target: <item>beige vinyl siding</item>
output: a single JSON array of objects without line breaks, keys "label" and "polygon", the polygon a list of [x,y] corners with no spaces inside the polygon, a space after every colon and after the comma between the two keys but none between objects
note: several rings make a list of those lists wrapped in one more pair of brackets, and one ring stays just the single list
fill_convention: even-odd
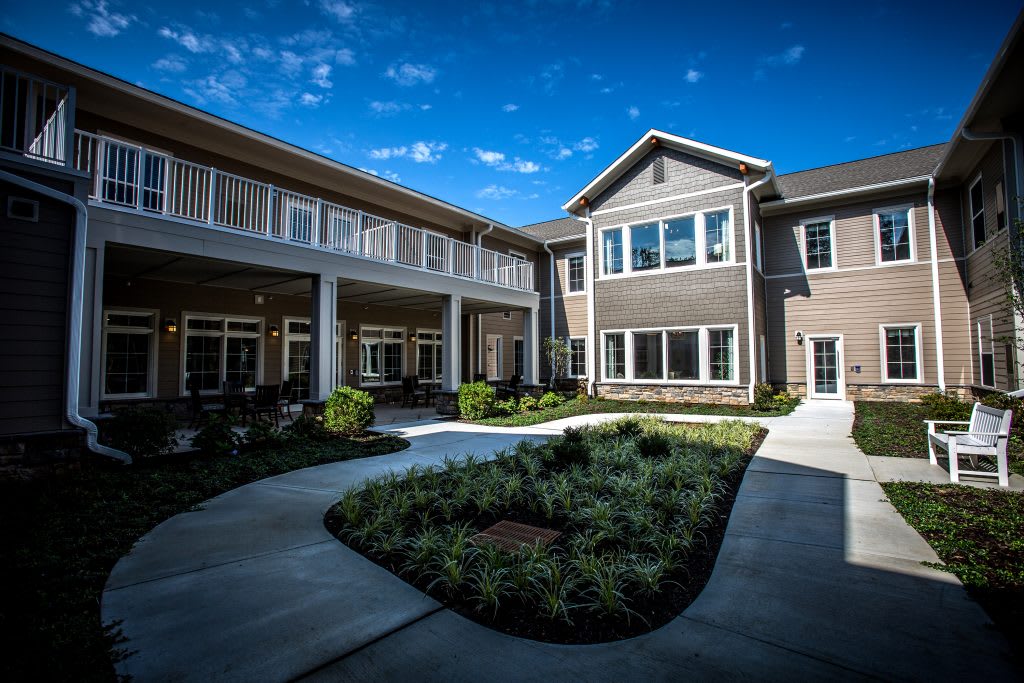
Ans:
[{"label": "beige vinyl siding", "polygon": [[[585,292],[568,293],[568,265],[567,256],[571,254],[585,254],[585,242],[581,240],[571,246],[552,250],[555,254],[555,336],[560,337],[571,336],[576,337],[587,336],[587,297]],[[548,294],[550,287],[549,255],[543,251],[537,273],[540,293],[540,335],[542,339],[551,335],[551,324],[550,301]]]},{"label": "beige vinyl siding", "polygon": [[973,365],[971,337],[969,331],[969,309],[965,284],[963,280],[963,262],[946,261],[939,263],[940,298],[940,306],[942,321],[945,370],[945,381],[948,386],[968,386],[973,384]]},{"label": "beige vinyl siding", "polygon": [[[523,317],[521,311],[512,311],[510,320],[504,319],[501,313],[487,314],[482,315],[482,325],[484,345],[482,356],[483,363],[482,367],[486,366],[487,359],[486,346],[487,335],[501,335],[503,347],[502,359],[503,363],[499,377],[506,380],[513,374],[514,362],[514,347],[513,343],[514,337],[523,337]],[[540,332],[540,337],[544,336],[543,328]]]},{"label": "beige vinyl siding", "polygon": [[[754,270],[753,275],[753,291],[754,325],[753,336],[755,359],[755,381],[760,381],[761,348],[759,336],[767,334],[766,286],[766,281],[761,274]],[[766,341],[766,355],[770,357],[770,349]]]}]

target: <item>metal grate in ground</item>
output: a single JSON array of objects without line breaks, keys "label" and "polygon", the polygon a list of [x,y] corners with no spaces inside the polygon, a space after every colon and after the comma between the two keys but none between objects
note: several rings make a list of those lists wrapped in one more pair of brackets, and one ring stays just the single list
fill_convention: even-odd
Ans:
[{"label": "metal grate in ground", "polygon": [[503,520],[479,533],[471,537],[470,541],[475,545],[490,543],[506,551],[515,552],[525,545],[531,546],[537,544],[546,546],[553,542],[561,533],[556,531]]}]

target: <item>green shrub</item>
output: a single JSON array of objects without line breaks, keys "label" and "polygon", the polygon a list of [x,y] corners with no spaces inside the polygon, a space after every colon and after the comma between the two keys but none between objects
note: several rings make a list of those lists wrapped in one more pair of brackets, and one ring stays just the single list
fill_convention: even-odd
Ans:
[{"label": "green shrub", "polygon": [[345,386],[339,386],[334,389],[324,405],[323,426],[330,432],[349,434],[359,434],[374,424],[374,402],[372,396],[367,392]]},{"label": "green shrub", "polygon": [[102,424],[103,442],[112,447],[125,452],[134,457],[146,457],[165,454],[174,450],[178,443],[175,434],[177,422],[173,414],[166,410],[155,408],[130,408],[116,413],[114,417]]},{"label": "green shrub", "polygon": [[774,396],[772,401],[774,410],[781,411],[794,406],[796,399],[792,395],[785,391],[781,391]]},{"label": "green shrub", "polygon": [[547,443],[555,460],[567,466],[574,464],[585,464],[590,462],[590,452],[585,439],[585,429],[578,427],[567,427],[561,436],[552,437]]},{"label": "green shrub", "polygon": [[505,400],[495,401],[492,405],[488,416],[495,417],[500,417],[509,416],[515,414],[519,409],[518,403],[516,397],[511,397]]},{"label": "green shrub", "polygon": [[962,401],[954,392],[940,393],[939,392],[924,395],[920,399],[922,404],[926,407],[929,419],[934,420],[953,420],[957,421],[969,419],[972,406],[969,402]]},{"label": "green shrub", "polygon": [[287,438],[295,438],[313,441],[324,440],[330,436],[323,424],[323,417],[310,417],[302,415],[295,419],[281,430],[283,435]]},{"label": "green shrub", "polygon": [[269,422],[255,420],[243,437],[246,446],[257,447],[270,448],[283,446],[287,438],[282,430],[276,428]]},{"label": "green shrub", "polygon": [[518,402],[518,412],[528,412],[532,410],[536,410],[540,407],[538,401],[534,396],[526,395],[520,398]]},{"label": "green shrub", "polygon": [[460,385],[458,393],[458,402],[459,412],[462,417],[469,420],[482,419],[490,415],[496,401],[495,389],[484,381]]},{"label": "green shrub", "polygon": [[556,392],[552,392],[548,391],[542,396],[538,402],[539,408],[544,409],[554,408],[560,406],[565,402],[565,398],[560,394]]},{"label": "green shrub", "polygon": [[235,419],[228,416],[211,415],[207,424],[191,439],[191,445],[207,455],[237,455],[241,441],[241,437],[231,429]]},{"label": "green shrub", "polygon": [[775,402],[776,394],[772,386],[766,383],[758,383],[754,389],[754,410],[762,412],[766,412],[774,410],[776,405]]}]

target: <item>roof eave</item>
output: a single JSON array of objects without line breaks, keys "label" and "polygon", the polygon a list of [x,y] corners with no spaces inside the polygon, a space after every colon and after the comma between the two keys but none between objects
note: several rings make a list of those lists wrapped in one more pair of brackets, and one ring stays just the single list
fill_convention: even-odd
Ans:
[{"label": "roof eave", "polygon": [[807,204],[815,202],[879,192],[906,187],[928,182],[930,175],[924,175],[884,182],[803,196],[773,200],[760,203],[761,211],[775,212],[789,207]]}]

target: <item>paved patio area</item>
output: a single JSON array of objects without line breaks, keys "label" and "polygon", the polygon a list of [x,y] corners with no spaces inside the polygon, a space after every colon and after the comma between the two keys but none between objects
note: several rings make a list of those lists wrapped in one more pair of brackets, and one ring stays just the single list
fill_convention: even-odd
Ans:
[{"label": "paved patio area", "polygon": [[[702,594],[682,615],[655,632],[625,641],[591,646],[549,645],[507,636],[465,620],[335,540],[323,527],[323,514],[346,487],[386,471],[469,452],[488,453],[523,438],[543,439],[567,426],[611,416],[571,418],[535,427],[511,430],[429,420],[386,428],[411,440],[412,448],[393,454],[297,471],[238,488],[210,501],[199,511],[178,515],[154,529],[114,568],[104,592],[103,621],[119,620],[132,654],[117,669],[140,680],[480,680],[616,680],[700,678],[779,680],[813,678],[913,680],[1015,679],[1006,643],[953,576],[921,565],[938,560],[933,551],[885,500],[870,463],[851,441],[852,403],[809,402],[787,417],[759,420],[771,430],[744,478],[712,578]],[[673,420],[710,421],[714,417],[670,416]]]}]

